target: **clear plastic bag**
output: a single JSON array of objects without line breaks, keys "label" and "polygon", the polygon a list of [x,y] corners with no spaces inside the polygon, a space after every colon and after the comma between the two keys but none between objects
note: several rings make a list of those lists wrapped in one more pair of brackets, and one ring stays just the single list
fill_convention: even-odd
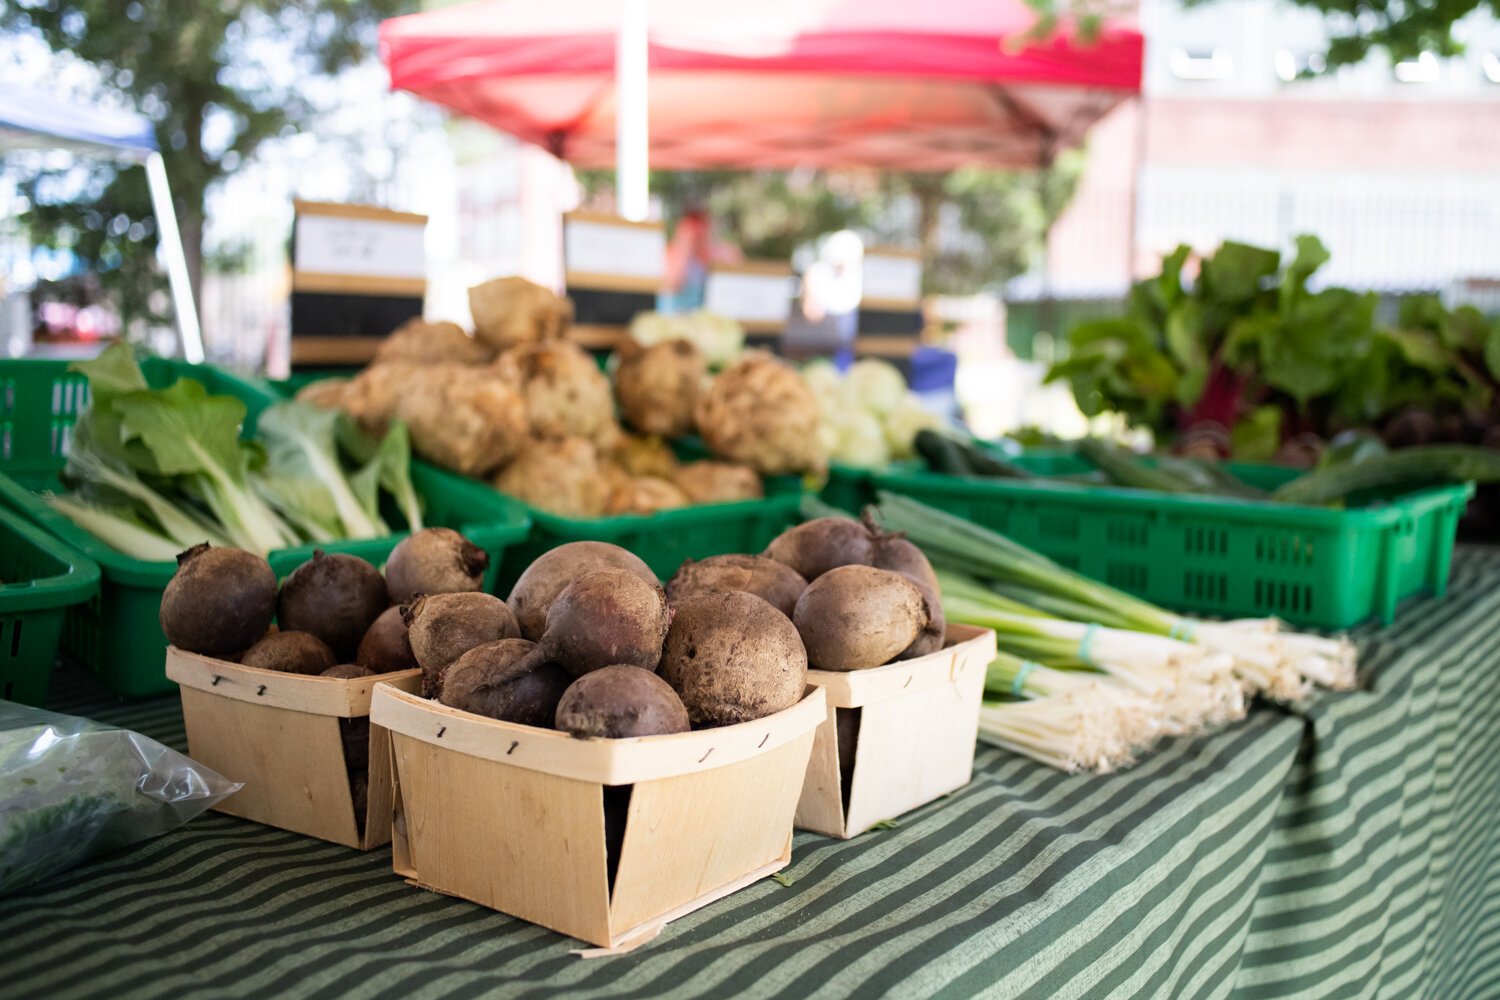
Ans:
[{"label": "clear plastic bag", "polygon": [[0,701],[0,895],[60,872],[92,856],[142,841],[179,827],[243,786],[143,735],[96,722]]}]

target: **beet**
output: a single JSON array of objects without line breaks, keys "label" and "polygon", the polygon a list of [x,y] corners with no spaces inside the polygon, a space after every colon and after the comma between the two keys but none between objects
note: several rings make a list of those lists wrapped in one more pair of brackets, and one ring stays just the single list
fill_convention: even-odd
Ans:
[{"label": "beet", "polygon": [[763,554],[790,567],[810,583],[831,569],[849,565],[868,565],[873,557],[873,540],[868,529],[861,523],[845,517],[824,517],[808,521],[788,529],[771,542]]},{"label": "beet", "polygon": [[562,696],[555,713],[555,728],[578,737],[627,738],[687,732],[691,726],[687,710],[671,686],[651,671],[628,665],[614,665],[592,671],[573,681]]},{"label": "beet", "polygon": [[808,582],[797,572],[785,564],[763,556],[730,554],[710,557],[701,561],[686,560],[668,583],[666,590],[669,600],[674,601],[697,595],[738,591],[755,594],[789,617]]},{"label": "beet", "polygon": [[368,776],[367,772],[362,771],[357,773],[351,773],[351,794],[357,830],[363,836],[368,808]]},{"label": "beet", "polygon": [[369,627],[390,604],[386,584],[379,572],[367,561],[348,554],[329,554],[316,549],[313,558],[302,564],[283,582],[277,604],[277,619],[282,629],[309,632],[323,640],[343,663],[353,660],[360,642]]},{"label": "beet", "polygon": [[571,679],[567,673],[553,663],[529,664],[524,660],[535,644],[521,638],[507,638],[486,643],[469,650],[448,667],[442,682],[440,701],[449,706],[504,721],[550,729],[558,704]]},{"label": "beet", "polygon": [[630,571],[649,583],[658,583],[656,576],[641,559],[623,548],[605,542],[581,541],[564,544],[546,552],[531,563],[514,585],[507,602],[517,617],[522,637],[535,641],[540,639],[545,629],[547,613],[552,603],[569,584],[580,577],[597,570],[610,568]]},{"label": "beet", "polygon": [[178,555],[178,568],[164,590],[159,612],[160,625],[168,641],[179,649],[211,656],[225,656],[245,650],[265,635],[276,609],[276,578],[267,561],[254,553],[234,548],[215,548],[203,543]]},{"label": "beet", "polygon": [[921,593],[929,621],[916,639],[895,658],[899,660],[911,659],[938,651],[943,648],[946,640],[946,620],[941,600],[939,583],[930,562],[920,548],[905,538],[895,534],[880,533],[876,535],[872,566],[901,574],[914,584]]},{"label": "beet", "polygon": [[670,617],[661,585],[648,582],[629,570],[602,569],[583,576],[567,586],[552,603],[547,613],[545,631],[531,657],[557,663],[576,677],[608,666],[626,664],[654,671],[659,660]]},{"label": "beet", "polygon": [[413,533],[398,543],[387,561],[385,575],[391,600],[399,604],[407,602],[420,595],[473,591],[479,590],[489,563],[489,554],[453,529],[437,527],[424,529]]},{"label": "beet", "polygon": [[374,672],[380,674],[416,668],[418,665],[409,640],[407,627],[401,615],[401,607],[393,606],[384,610],[366,632],[359,645],[354,662]]},{"label": "beet", "polygon": [[1440,430],[1438,420],[1430,411],[1416,407],[1407,407],[1385,423],[1381,430],[1381,436],[1390,448],[1397,448],[1423,445],[1436,442]]},{"label": "beet", "polygon": [[245,666],[297,674],[318,675],[335,666],[337,661],[332,650],[320,639],[309,633],[297,631],[278,631],[267,635],[245,652],[238,661]]},{"label": "beet", "polygon": [[408,627],[408,636],[414,655],[423,672],[423,694],[428,697],[436,697],[441,689],[443,672],[469,650],[489,642],[519,637],[519,629],[514,616],[503,602],[491,595],[471,592],[424,596],[402,608],[402,617]]},{"label": "beet", "polygon": [[803,643],[791,621],[763,599],[743,591],[690,597],[677,603],[661,659],[661,675],[678,692],[695,727],[728,725],[757,719],[794,706],[805,694],[808,662]]},{"label": "beet", "polygon": [[812,582],[799,600],[793,618],[806,648],[809,665],[816,669],[842,671],[873,668],[892,661],[916,640],[930,622],[921,590],[904,575],[867,566],[850,566],[835,568]]},{"label": "beet", "polygon": [[339,719],[340,730],[347,771],[353,773],[367,773],[369,764],[370,719],[366,717]]},{"label": "beet", "polygon": [[376,672],[366,667],[355,664],[338,664],[323,671],[319,676],[340,679],[355,679],[376,676]]}]

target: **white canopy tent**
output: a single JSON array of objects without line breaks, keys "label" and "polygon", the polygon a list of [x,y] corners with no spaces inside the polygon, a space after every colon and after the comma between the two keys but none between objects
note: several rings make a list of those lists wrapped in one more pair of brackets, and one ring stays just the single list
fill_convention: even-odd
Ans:
[{"label": "white canopy tent", "polygon": [[38,92],[0,85],[0,150],[20,148],[61,148],[85,155],[104,156],[126,162],[144,164],[158,229],[160,253],[166,266],[183,356],[194,364],[205,360],[202,337],[177,220],[162,156],[158,150],[150,120],[136,114],[75,105]]}]

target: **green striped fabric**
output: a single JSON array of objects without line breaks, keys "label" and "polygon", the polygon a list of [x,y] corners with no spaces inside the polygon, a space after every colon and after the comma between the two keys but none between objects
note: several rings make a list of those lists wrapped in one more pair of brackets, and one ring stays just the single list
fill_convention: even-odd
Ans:
[{"label": "green striped fabric", "polygon": [[[1069,777],[983,746],[970,787],[850,843],[799,833],[787,887],[768,879],[670,925],[657,941],[625,957],[583,962],[567,953],[577,942],[462,901],[414,889],[391,874],[387,850],[364,854],[212,813],[187,828],[0,902],[0,996],[63,998],[333,996],[376,998],[661,996],[1390,997],[1500,997],[1500,554],[1464,548],[1455,560],[1450,598],[1408,607],[1395,628],[1361,631],[1363,691],[1317,699],[1297,713],[1261,706],[1244,723],[1211,737],[1174,741],[1127,773]],[[61,692],[56,708],[128,725],[182,748],[182,723],[174,698],[120,707],[74,688]]]}]

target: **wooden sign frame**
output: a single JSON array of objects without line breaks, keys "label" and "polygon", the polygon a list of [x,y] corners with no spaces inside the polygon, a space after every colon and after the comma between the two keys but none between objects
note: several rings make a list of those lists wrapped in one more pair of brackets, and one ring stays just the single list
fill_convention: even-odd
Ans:
[{"label": "wooden sign frame", "polygon": [[293,202],[295,211],[290,279],[291,293],[290,363],[297,366],[366,364],[373,358],[381,339],[407,320],[421,317],[427,284],[425,277],[313,270],[298,266],[298,234],[302,223],[309,218],[354,220],[361,222],[389,223],[426,228],[427,216],[365,205],[318,202],[298,199]]},{"label": "wooden sign frame", "polygon": [[[717,275],[748,275],[783,278],[787,281],[787,293],[779,319],[746,319],[724,312],[720,313],[740,324],[747,333],[780,337],[785,333],[790,311],[795,301],[795,293],[790,286],[795,276],[790,262],[767,260],[746,260],[738,262],[712,265],[706,281],[711,285]],[[712,309],[708,299],[708,288],[705,292],[705,308]]]}]

